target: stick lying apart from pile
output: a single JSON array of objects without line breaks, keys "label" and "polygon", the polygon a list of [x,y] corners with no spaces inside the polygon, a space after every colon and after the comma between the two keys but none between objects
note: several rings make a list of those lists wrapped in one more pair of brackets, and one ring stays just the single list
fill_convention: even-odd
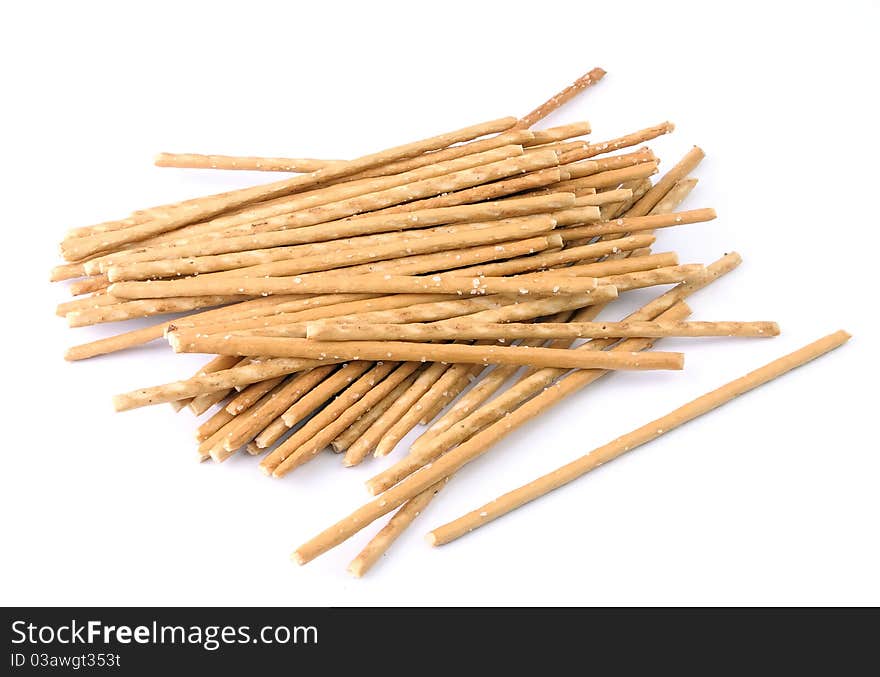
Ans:
[{"label": "stick lying apart from pile", "polygon": [[[704,155],[695,147],[655,182],[659,158],[642,144],[674,130],[668,122],[594,144],[581,138],[592,131],[585,121],[535,131],[532,126],[605,75],[596,68],[523,118],[500,118],[350,160],[160,154],[159,166],[294,172],[299,175],[262,185],[140,210],[123,219],[70,230],[60,246],[66,262],[52,270],[52,280],[70,280],[75,298],[57,306],[72,328],[179,312],[181,317],[70,348],[66,359],[76,360],[133,348],[166,336],[175,351],[215,355],[193,377],[116,396],[117,411],[164,402],[202,414],[214,410],[196,431],[198,459],[222,462],[241,449],[262,457],[258,467],[270,477],[282,477],[329,448],[340,454],[346,468],[394,452],[412,429],[430,424],[408,451],[366,483],[376,499],[294,552],[297,562],[310,560],[396,508],[397,512],[348,568],[360,577],[430,503],[454,472],[490,449],[496,441],[553,404],[614,370],[682,369],[683,354],[651,350],[661,337],[773,337],[780,332],[775,322],[691,321],[687,297],[738,266],[739,256],[731,253],[708,265],[680,262],[674,252],[652,253],[656,230],[712,221],[713,209],[677,210],[697,183],[690,176]],[[601,463],[844,341],[840,334],[788,359],[650,425],[474,513],[432,532],[432,543],[440,544],[568,481]],[[617,297],[629,290],[674,285],[621,320],[597,320]]]}]

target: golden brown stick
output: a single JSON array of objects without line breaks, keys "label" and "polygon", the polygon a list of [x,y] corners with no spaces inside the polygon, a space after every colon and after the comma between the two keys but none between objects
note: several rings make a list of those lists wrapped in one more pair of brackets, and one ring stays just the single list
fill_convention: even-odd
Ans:
[{"label": "golden brown stick", "polygon": [[224,400],[231,390],[224,390],[200,395],[191,399],[187,405],[195,416],[200,416],[209,410],[210,408]]},{"label": "golden brown stick", "polygon": [[727,336],[768,338],[779,335],[779,326],[774,322],[600,322],[537,323],[474,323],[462,318],[434,324],[367,324],[322,322],[311,325],[307,333],[308,338],[322,341],[381,340],[425,341],[463,339],[498,339],[506,341],[527,338],[554,339],[600,338],[718,337]]},{"label": "golden brown stick", "polygon": [[275,198],[318,185],[329,180],[343,177],[393,161],[410,157],[489,134],[509,129],[516,122],[511,117],[470,127],[369,155],[347,162],[341,162],[330,167],[282,181],[197,199],[179,205],[173,212],[143,224],[135,225],[119,231],[86,236],[64,241],[62,252],[66,260],[77,260],[189,224],[253,202]]},{"label": "golden brown stick", "polygon": [[338,162],[334,160],[322,160],[306,158],[289,158],[216,155],[169,153],[160,153],[155,158],[154,165],[161,167],[262,171],[271,171],[301,173],[307,173],[319,170]]},{"label": "golden brown stick", "polygon": [[[233,274],[251,277],[286,276],[321,271],[368,262],[399,258],[415,254],[438,252],[527,238],[547,233],[555,227],[555,219],[549,216],[530,216],[494,222],[497,226],[471,230],[453,234],[441,233],[426,235],[416,239],[405,239],[363,249],[347,248],[336,252],[328,251],[306,257],[296,258],[242,268]],[[121,298],[155,298],[169,296],[204,295],[211,287],[209,283],[229,277],[228,273],[214,273],[194,279],[190,278],[170,281],[156,281],[145,283],[119,283],[112,285],[110,293]],[[145,277],[159,273],[159,268],[177,268],[180,274],[206,272],[201,264],[170,261],[160,261],[149,266],[140,264],[110,269],[110,276],[117,278]]]},{"label": "golden brown stick", "polygon": [[636,217],[626,217],[604,222],[570,228],[559,229],[558,232],[566,242],[612,234],[629,233],[710,221],[716,218],[715,209],[705,208],[667,214],[659,214]]},{"label": "golden brown stick", "polygon": [[[327,365],[316,368],[291,378],[284,390],[274,402],[273,409],[274,417],[265,423],[262,429],[255,436],[253,444],[254,449],[249,449],[249,453],[256,454],[270,446],[289,430],[281,417],[283,413],[296,403],[300,399],[310,393],[330,375],[337,365]],[[274,405],[280,409],[275,413]]]},{"label": "golden brown stick", "polygon": [[[194,374],[194,376],[200,376],[231,368],[242,361],[234,356],[217,356],[207,363]],[[173,409],[178,412],[190,404],[193,398],[178,400],[170,403]],[[213,432],[206,436],[210,436]]]},{"label": "golden brown stick", "polygon": [[[521,380],[491,402],[476,410],[440,434],[423,442],[408,456],[367,482],[368,489],[374,493],[385,490],[431,461],[455,444],[463,444],[477,432],[505,421],[516,420],[517,408],[533,396],[540,396],[550,406],[558,401],[555,394],[560,392],[558,378],[565,374],[562,370],[543,369],[534,372]],[[682,302],[687,296],[735,268],[741,260],[737,254],[730,254],[707,267],[707,275],[697,280],[681,284],[652,301],[628,316],[628,321],[681,320],[690,312]],[[603,376],[606,372],[593,370],[568,376],[568,387],[576,384],[578,389]],[[634,348],[643,350],[654,342],[648,339],[627,339],[614,347],[611,351],[628,351]],[[586,343],[573,352],[601,351],[615,344],[615,339],[598,339]],[[500,436],[506,433],[496,428]]]},{"label": "golden brown stick", "polygon": [[117,303],[99,306],[95,308],[74,311],[67,314],[68,326],[73,328],[137,318],[195,310],[210,307],[222,306],[244,300],[246,295],[222,295],[179,296],[160,298],[144,298],[128,301],[120,300],[117,296]]},{"label": "golden brown stick", "polygon": [[277,387],[286,377],[282,376],[249,385],[232,398],[225,408],[234,415],[238,415],[252,407],[271,391]]},{"label": "golden brown stick", "polygon": [[418,373],[413,373],[400,383],[390,392],[353,423],[331,443],[335,452],[340,453],[345,451],[377,420],[383,415],[412,384]]},{"label": "golden brown stick", "polygon": [[594,159],[560,165],[563,170],[568,172],[570,177],[569,182],[587,176],[612,170],[621,169],[643,163],[658,162],[657,156],[647,147],[643,147],[635,152],[613,156],[601,157]]},{"label": "golden brown stick", "polygon": [[404,362],[439,362],[481,364],[512,364],[573,369],[624,369],[628,370],[683,369],[683,355],[679,353],[616,354],[604,353],[583,353],[576,351],[540,348],[481,346],[451,344],[431,345],[393,341],[378,342],[362,341],[334,342],[313,341],[308,339],[246,336],[211,336],[195,337],[185,343],[179,342],[177,334],[170,334],[168,338],[176,352],[205,352],[213,354],[235,354],[246,356],[294,357],[312,361],[385,360]]},{"label": "golden brown stick", "polygon": [[417,517],[422,513],[435,496],[446,484],[445,480],[423,492],[403,505],[348,566],[348,571],[358,579],[369,571],[410,524]]},{"label": "golden brown stick", "polygon": [[[251,236],[293,227],[309,227],[312,234],[316,232],[314,225],[334,222],[353,213],[371,211],[379,204],[392,204],[434,191],[468,184],[472,181],[501,174],[510,169],[509,163],[497,164],[503,160],[511,160],[516,166],[517,158],[524,152],[519,145],[429,166],[404,174],[322,188],[283,199],[265,202],[138,243],[119,251],[96,257],[85,263],[85,271],[93,274],[122,263],[188,256],[200,248],[209,250],[218,239],[226,240],[236,236]],[[542,160],[527,159],[522,161],[529,166],[541,166]],[[551,155],[544,153],[544,161],[552,161]]]},{"label": "golden brown stick", "polygon": [[672,188],[677,182],[687,177],[706,155],[700,148],[695,146],[672,168],[641,198],[635,203],[628,213],[629,218],[647,215]]},{"label": "golden brown stick", "polygon": [[50,282],[54,282],[74,279],[85,275],[85,265],[81,262],[56,265],[50,270]]},{"label": "golden brown stick", "polygon": [[496,135],[448,147],[440,150],[424,153],[415,157],[384,164],[372,169],[363,171],[345,178],[344,181],[350,181],[361,180],[365,178],[396,175],[424,167],[483,152],[510,145],[520,145],[524,146],[531,143],[534,138],[534,134],[531,130],[517,129],[511,129]]},{"label": "golden brown stick", "polygon": [[197,428],[196,439],[199,442],[203,442],[211,437],[236,417],[229,413],[225,408],[221,408],[207,420]]},{"label": "golden brown stick", "polygon": [[[115,411],[123,411],[144,406],[194,397],[204,393],[230,389],[238,385],[246,385],[278,376],[314,368],[324,365],[315,360],[291,359],[271,359],[260,362],[256,362],[206,375],[152,387],[143,388],[114,396],[113,400]],[[333,360],[325,360],[329,364]]]},{"label": "golden brown stick", "polygon": [[608,443],[540,478],[504,495],[477,509],[430,532],[427,538],[432,545],[445,544],[479,527],[580,477],[590,471],[672,430],[729,402],[739,396],[754,389],[843,345],[851,337],[846,331],[838,331],[773,361],[698,398]]},{"label": "golden brown stick", "polygon": [[343,465],[350,467],[358,464],[363,461],[370,452],[374,450],[382,437],[444,373],[445,365],[433,363],[420,373],[411,386],[357,439],[351,445],[343,458]]},{"label": "golden brown stick", "polygon": [[[338,522],[298,548],[291,557],[302,565],[341,543],[373,521],[397,507],[484,453],[497,441],[520,425],[534,417],[570,392],[576,391],[579,380],[569,381],[569,386],[564,392],[557,387],[549,390],[520,407],[500,421],[490,426],[439,459],[431,466],[409,477],[377,498],[363,506],[343,520]],[[681,285],[656,300],[653,306],[670,308],[690,293],[711,282],[714,277],[708,277],[698,282]],[[728,255],[708,268],[716,277],[736,266],[740,257],[736,255]]]},{"label": "golden brown stick", "polygon": [[329,445],[331,441],[371,407],[377,403],[418,368],[418,364],[400,365],[381,363],[374,367],[333,402],[267,456],[260,464],[260,469],[276,477],[280,477],[312,458]]},{"label": "golden brown stick", "polygon": [[282,413],[281,417],[287,427],[291,428],[303,420],[337,393],[348,387],[365,373],[373,367],[372,363],[368,361],[353,361],[345,364],[338,370],[330,374],[289,408]]},{"label": "golden brown stick", "polygon": [[549,115],[584,90],[602,79],[606,73],[602,68],[597,67],[580,77],[573,83],[550,98],[518,121],[514,127],[518,128],[528,128]]},{"label": "golden brown stick", "polygon": [[[503,197],[552,185],[568,178],[568,173],[557,167],[549,167],[544,169],[529,172],[523,175],[431,197],[374,211],[373,214],[391,214],[431,208],[438,208],[469,204],[490,200],[496,200]],[[363,216],[353,218],[365,218]]]},{"label": "golden brown stick", "polygon": [[[235,252],[305,244],[387,232],[421,229],[440,225],[491,221],[548,212],[575,206],[572,194],[563,192],[474,204],[377,215],[370,214],[298,228],[239,236],[170,243],[132,252],[120,257],[107,257],[96,264],[103,270],[123,262],[149,261],[196,256],[204,256]],[[593,204],[587,201],[577,206]]]},{"label": "golden brown stick", "polygon": [[56,315],[62,317],[66,317],[67,313],[114,304],[120,301],[102,290],[87,296],[81,296],[65,302],[59,303],[56,307]]},{"label": "golden brown stick", "polygon": [[74,281],[68,286],[68,290],[73,296],[77,296],[102,290],[109,286],[109,279],[104,275],[96,275]]},{"label": "golden brown stick", "polygon": [[473,365],[470,370],[460,375],[455,382],[437,394],[432,402],[427,402],[419,422],[423,425],[427,425],[449,404],[465,389],[470,382],[478,378],[484,370],[483,365]]}]

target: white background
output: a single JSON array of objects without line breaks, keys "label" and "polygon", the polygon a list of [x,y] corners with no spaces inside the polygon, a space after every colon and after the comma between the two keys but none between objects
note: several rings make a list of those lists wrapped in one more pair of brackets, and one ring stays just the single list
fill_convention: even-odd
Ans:
[{"label": "white background", "polygon": [[[505,604],[879,604],[880,597],[876,317],[877,205],[876,2],[800,3],[588,3],[447,2],[425,3],[30,3],[2,10],[0,49],[4,66],[2,115],[4,433],[0,472],[0,602],[20,604]],[[608,69],[606,80],[545,122],[545,126],[589,118],[597,141],[670,119],[678,131],[651,144],[668,168],[695,142],[708,152],[687,207],[716,206],[718,221],[662,231],[655,251],[678,250],[683,262],[708,262],[733,249],[745,256],[742,268],[692,299],[695,319],[780,321],[784,335],[772,340],[668,340],[663,347],[688,351],[685,372],[611,375],[530,424],[463,471],[366,579],[356,581],[344,569],[379,524],[301,569],[287,560],[291,549],[368,499],[361,483],[385,464],[375,461],[347,471],[331,453],[277,482],[262,476],[249,456],[216,465],[195,462],[192,416],[163,406],[114,415],[111,394],[188,376],[204,358],[173,355],[165,344],[72,365],[61,360],[64,347],[109,334],[111,327],[71,330],[52,312],[67,290],[45,281],[65,229],[126,215],[134,209],[265,180],[272,177],[156,168],[150,162],[157,151],[349,157],[504,115],[521,115],[596,64]],[[433,550],[422,541],[426,531],[728,380],[840,327],[855,334],[849,345],[449,546]],[[627,295],[610,319],[651,297],[651,291]]]}]

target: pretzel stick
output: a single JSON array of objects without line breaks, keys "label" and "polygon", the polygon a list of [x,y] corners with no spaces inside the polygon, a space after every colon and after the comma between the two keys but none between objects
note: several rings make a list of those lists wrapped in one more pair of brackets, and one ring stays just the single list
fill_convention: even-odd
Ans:
[{"label": "pretzel stick", "polygon": [[445,367],[438,363],[433,363],[420,373],[411,386],[360,436],[351,445],[344,456],[343,465],[349,467],[359,464],[376,446],[382,437],[407,411],[441,376]]},{"label": "pretzel stick", "polygon": [[667,195],[674,185],[679,181],[686,178],[696,167],[705,156],[701,148],[695,146],[672,168],[630,209],[628,216],[640,216],[648,214],[658,203],[663,197]]},{"label": "pretzel stick", "polygon": [[660,162],[656,156],[650,148],[644,147],[633,152],[614,156],[600,157],[594,159],[562,164],[565,154],[561,160],[561,168],[568,172],[570,177],[569,181],[573,181],[583,177],[612,170],[617,170],[643,163]]},{"label": "pretzel stick", "polygon": [[[316,360],[292,359],[270,359],[201,376],[151,387],[143,388],[114,396],[113,401],[116,411],[123,411],[144,406],[195,397],[203,393],[229,389],[239,385],[248,385],[255,382],[324,365]],[[332,364],[333,360],[325,360],[323,364]]]},{"label": "pretzel stick", "polygon": [[429,349],[423,344],[394,341],[378,342],[363,341],[331,342],[313,341],[308,339],[246,336],[209,336],[195,337],[185,343],[181,342],[177,334],[170,334],[168,338],[176,352],[206,352],[214,354],[263,355],[319,360],[383,360],[424,362],[428,361],[479,364],[513,364],[574,369],[623,369],[628,370],[683,369],[683,357],[681,353],[618,354],[614,355],[606,353],[588,354],[574,351],[540,348],[481,346],[451,344],[431,345]]},{"label": "pretzel stick", "polygon": [[[443,456],[430,466],[405,479],[340,522],[332,526],[298,548],[291,557],[302,565],[341,543],[370,523],[444,478],[452,474],[467,463],[483,454],[496,442],[518,426],[534,417],[560,399],[579,388],[581,380],[568,378],[559,383],[569,382],[564,390],[558,387],[545,391]],[[700,280],[680,285],[657,299],[653,306],[668,308],[737,265],[739,261],[739,256],[731,253],[709,267],[710,275]],[[592,372],[583,372],[588,380]]]},{"label": "pretzel stick", "polygon": [[518,121],[514,127],[519,128],[528,128],[549,115],[584,90],[602,79],[606,73],[602,68],[596,67],[553,96]]},{"label": "pretzel stick", "polygon": [[331,443],[333,449],[337,454],[346,451],[364,432],[390,408],[393,404],[413,383],[417,375],[413,373],[405,379],[353,423]]},{"label": "pretzel stick", "polygon": [[294,404],[282,413],[281,417],[288,428],[292,428],[337,393],[346,388],[374,366],[368,361],[352,361],[342,365],[342,367],[328,376]]},{"label": "pretzel stick", "polygon": [[223,407],[216,412],[207,420],[197,428],[196,439],[200,443],[210,438],[222,428],[235,418],[235,415],[231,414]]},{"label": "pretzel stick", "polygon": [[446,479],[418,495],[401,506],[385,526],[381,529],[348,566],[348,571],[358,579],[368,572],[410,524],[415,518],[419,516],[433,499],[436,494],[446,485]]},{"label": "pretzel stick", "polygon": [[428,389],[382,436],[376,445],[374,456],[382,457],[391,453],[399,442],[418,424],[423,413],[439,399],[442,393],[452,387],[460,378],[468,376],[475,367],[467,364],[455,364],[444,371],[440,377]]},{"label": "pretzel stick", "polygon": [[471,141],[439,150],[422,154],[418,156],[381,165],[373,169],[363,171],[345,178],[344,181],[360,180],[366,178],[401,174],[423,167],[458,158],[483,152],[497,148],[512,145],[528,145],[534,138],[534,134],[531,130],[511,129],[490,137]]},{"label": "pretzel stick", "polygon": [[110,284],[107,277],[103,275],[97,275],[73,281],[68,287],[69,294],[76,296],[103,290]]},{"label": "pretzel stick", "polygon": [[418,368],[416,364],[400,365],[381,363],[375,366],[355,384],[262,460],[259,467],[265,473],[279,478],[299,465],[309,460],[329,445],[331,441],[371,407],[377,403]]},{"label": "pretzel stick", "polygon": [[378,210],[374,214],[391,214],[411,211],[419,209],[440,208],[475,203],[488,200],[492,200],[543,187],[550,186],[568,178],[568,173],[558,167],[552,167],[529,172],[523,175],[455,191]]},{"label": "pretzel stick", "polygon": [[271,391],[277,387],[286,377],[282,376],[249,385],[238,393],[225,407],[229,412],[238,415],[252,407]]},{"label": "pretzel stick", "polygon": [[72,299],[72,300],[60,303],[56,307],[56,316],[65,317],[69,313],[118,303],[118,299],[111,296],[102,290],[89,295]]},{"label": "pretzel stick", "polygon": [[429,341],[460,339],[487,339],[512,340],[526,338],[553,339],[610,338],[642,337],[647,338],[676,337],[713,337],[728,336],[765,338],[779,335],[779,328],[776,322],[603,322],[535,323],[474,323],[459,319],[433,324],[408,324],[402,325],[386,324],[324,323],[309,325],[308,338],[325,341],[380,340]]},{"label": "pretzel stick", "polygon": [[299,173],[307,173],[319,170],[338,162],[334,160],[323,160],[304,158],[288,158],[239,156],[167,153],[159,153],[156,157],[154,162],[155,166],[164,167],[210,169],[261,171],[273,171]]},{"label": "pretzel stick", "polygon": [[433,403],[427,403],[422,416],[419,422],[423,425],[427,425],[473,381],[477,379],[484,370],[483,365],[474,365],[469,371],[465,373],[454,383],[438,394]]},{"label": "pretzel stick", "polygon": [[438,225],[481,222],[548,212],[574,206],[575,201],[571,193],[550,193],[537,196],[514,198],[506,200],[441,208],[416,210],[389,215],[364,214],[359,218],[350,218],[299,228],[232,237],[183,243],[173,242],[138,252],[133,252],[121,258],[114,257],[98,264],[105,270],[109,263],[133,262],[209,255],[312,243],[386,232],[420,229]]},{"label": "pretzel stick", "polygon": [[[307,227],[337,220],[374,207],[377,202],[394,203],[450,186],[454,187],[483,177],[488,171],[490,175],[503,174],[510,166],[498,163],[503,160],[514,160],[523,153],[521,146],[511,146],[426,167],[400,175],[366,180],[323,188],[286,198],[263,203],[148,240],[126,249],[94,258],[85,264],[86,272],[95,273],[120,263],[191,255],[192,250],[208,249],[215,240],[283,229],[293,224]],[[534,158],[525,161],[528,166],[537,166]],[[548,162],[552,159],[546,152],[543,157]],[[173,252],[183,249],[178,255]]]},{"label": "pretzel stick", "polygon": [[54,282],[74,279],[85,275],[85,264],[82,262],[71,263],[56,265],[51,269],[49,281]]},{"label": "pretzel stick", "polygon": [[284,391],[273,401],[279,409],[272,420],[266,421],[261,430],[255,435],[252,449],[248,449],[249,453],[257,454],[269,447],[289,430],[289,429],[280,416],[300,399],[310,393],[330,375],[337,365],[325,365],[292,377]]},{"label": "pretzel stick", "polygon": [[597,237],[611,234],[630,233],[661,228],[705,222],[716,219],[715,209],[697,209],[669,214],[659,214],[636,217],[627,217],[590,225],[571,228],[560,229],[558,232],[566,242],[574,240]]},{"label": "pretzel stick", "polygon": [[749,373],[695,399],[663,416],[642,426],[535,480],[496,499],[475,510],[428,533],[428,541],[433,545],[445,544],[572,481],[606,463],[656,438],[729,402],[739,396],[771,381],[839,347],[849,340],[850,334],[844,331],[838,331],[771,362]]},{"label": "pretzel stick", "polygon": [[175,296],[158,299],[154,298],[139,299],[70,312],[66,315],[68,326],[73,328],[164,314],[182,312],[209,307],[221,306],[246,299],[240,295],[199,295],[197,296]]},{"label": "pretzel stick", "polygon": [[338,163],[318,171],[277,182],[180,203],[175,213],[117,231],[86,236],[66,241],[62,245],[62,253],[67,260],[76,260],[185,225],[214,216],[228,210],[250,203],[282,196],[317,185],[325,181],[346,176],[396,160],[406,158],[492,133],[502,131],[512,126],[511,118],[504,118],[368,155],[351,161]]},{"label": "pretzel stick", "polygon": [[[236,356],[217,356],[207,363],[194,374],[194,376],[201,376],[230,368],[242,361]],[[191,403],[192,398],[174,401],[170,403],[177,413]]]},{"label": "pretzel stick", "polygon": [[[328,270],[349,265],[396,258],[422,253],[430,253],[480,245],[490,244],[531,237],[549,232],[555,225],[555,220],[549,216],[531,216],[496,222],[498,226],[454,234],[440,233],[416,239],[408,239],[364,249],[347,249],[337,252],[326,252],[312,256],[272,262],[240,269],[237,273],[250,277],[283,276]],[[157,281],[145,283],[118,283],[111,285],[110,293],[121,298],[128,298],[135,294],[145,294],[147,298],[156,298],[160,294],[156,290],[161,288],[163,295],[180,296],[201,294],[211,288],[205,281],[219,280],[230,275],[215,273],[211,275],[202,275],[196,281],[191,278],[171,281]],[[110,268],[110,276],[131,275],[130,269],[139,266],[138,275],[155,274],[158,268],[154,267],[145,272],[142,264],[133,264],[125,274],[114,268]],[[194,265],[180,264],[181,273],[193,273],[202,272]],[[168,262],[155,262],[159,264],[168,265]]]},{"label": "pretzel stick", "polygon": [[193,398],[189,401],[188,406],[195,416],[200,416],[209,410],[210,408],[224,400],[232,391],[232,389],[203,394]]}]

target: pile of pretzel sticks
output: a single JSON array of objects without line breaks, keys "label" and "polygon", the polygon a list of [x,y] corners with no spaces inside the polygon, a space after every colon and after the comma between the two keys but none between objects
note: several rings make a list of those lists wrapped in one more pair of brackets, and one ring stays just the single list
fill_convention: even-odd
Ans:
[{"label": "pile of pretzel sticks", "polygon": [[[165,337],[175,351],[215,355],[192,377],[115,396],[117,411],[164,402],[208,417],[197,427],[198,458],[222,462],[240,450],[261,457],[259,468],[270,477],[282,477],[329,448],[341,455],[344,467],[389,455],[417,425],[429,425],[403,456],[369,480],[368,489],[380,497],[353,517],[297,550],[294,558],[303,563],[400,505],[395,515],[348,568],[361,576],[428,504],[453,472],[540,411],[613,370],[682,369],[683,354],[650,350],[657,338],[719,336],[770,337],[779,333],[775,322],[691,322],[687,297],[738,266],[739,256],[731,253],[708,265],[680,262],[674,252],[654,252],[655,230],[713,220],[713,209],[678,210],[697,182],[690,176],[704,155],[695,147],[654,183],[660,161],[644,143],[674,130],[668,122],[598,143],[582,139],[592,130],[584,121],[536,131],[532,126],[605,74],[596,68],[526,116],[496,119],[348,161],[162,154],[156,163],[163,166],[294,172],[293,178],[135,212],[127,218],[71,230],[60,245],[66,263],[53,269],[52,280],[69,280],[75,298],[57,307],[72,328],[178,312],[186,315],[68,349],[67,360],[78,360],[131,348]],[[675,285],[620,321],[597,321],[598,314],[627,290]],[[433,534],[435,544],[450,539]]]}]

